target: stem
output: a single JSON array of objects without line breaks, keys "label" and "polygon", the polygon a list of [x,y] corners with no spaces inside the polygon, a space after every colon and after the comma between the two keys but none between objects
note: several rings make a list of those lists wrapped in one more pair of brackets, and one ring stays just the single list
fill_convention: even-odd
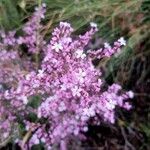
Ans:
[{"label": "stem", "polygon": [[21,146],[22,150],[24,150],[24,147],[26,143],[29,139],[31,136],[32,132],[31,128],[25,135],[23,138]]},{"label": "stem", "polygon": [[37,52],[35,55],[36,68],[37,71],[39,67],[39,56]]},{"label": "stem", "polygon": [[38,5],[41,6],[42,2],[42,0],[38,0]]},{"label": "stem", "polygon": [[[35,55],[36,69],[37,71],[39,67],[39,54],[38,56],[39,52],[39,47],[40,43],[39,38],[39,33],[40,35],[39,31],[40,29],[38,24],[38,28],[36,36],[36,51],[37,53]],[[38,0],[38,6],[41,7],[42,1],[43,0]]]}]

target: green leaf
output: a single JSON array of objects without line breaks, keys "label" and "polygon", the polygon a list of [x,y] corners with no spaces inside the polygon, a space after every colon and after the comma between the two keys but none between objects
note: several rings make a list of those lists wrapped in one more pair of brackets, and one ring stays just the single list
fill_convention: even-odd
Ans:
[{"label": "green leaf", "polygon": [[27,104],[33,108],[36,108],[40,105],[41,101],[41,96],[33,96],[29,98],[29,103]]}]

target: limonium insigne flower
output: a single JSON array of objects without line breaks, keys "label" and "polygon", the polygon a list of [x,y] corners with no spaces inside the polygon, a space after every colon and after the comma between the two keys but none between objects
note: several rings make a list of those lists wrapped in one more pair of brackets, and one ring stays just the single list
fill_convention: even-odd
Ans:
[{"label": "limonium insigne flower", "polygon": [[[132,91],[124,92],[121,93],[121,86],[115,83],[111,85],[105,90],[102,88],[105,83],[102,79],[102,74],[100,69],[96,69],[92,63],[92,60],[96,58],[110,57],[114,54],[119,52],[122,46],[126,44],[125,40],[121,38],[115,42],[113,46],[111,46],[107,43],[104,44],[104,47],[97,50],[90,50],[86,52],[85,49],[89,41],[98,29],[96,24],[92,22],[89,29],[85,34],[81,35],[74,39],[71,35],[73,31],[73,29],[69,23],[65,22],[60,22],[59,26],[55,28],[52,34],[51,40],[47,42],[40,33],[42,27],[41,20],[44,16],[45,10],[45,5],[43,5],[39,8],[37,8],[35,12],[23,28],[24,35],[16,37],[15,32],[10,32],[8,35],[1,31],[0,55],[5,56],[0,59],[1,62],[14,59],[18,60],[20,59],[17,50],[20,51],[22,44],[25,45],[29,53],[33,54],[37,54],[42,50],[43,58],[38,71],[33,67],[23,67],[22,69],[18,69],[18,74],[15,74],[12,69],[11,73],[4,68],[5,74],[0,73],[0,83],[2,87],[6,84],[9,85],[9,88],[0,88],[0,117],[0,126],[0,130],[3,138],[6,138],[11,132],[11,121],[18,125],[21,123],[17,120],[21,119],[25,126],[27,133],[32,131],[32,133],[26,142],[24,138],[16,137],[16,141],[24,148],[31,147],[36,144],[43,143],[46,149],[51,149],[56,144],[63,143],[73,137],[73,136],[81,138],[84,136],[84,132],[88,131],[88,127],[89,123],[98,125],[103,121],[113,123],[115,122],[115,108],[119,106],[128,110],[132,107],[126,99],[133,98],[134,95]],[[40,103],[35,107],[30,107],[31,97],[40,96]],[[17,78],[15,84],[11,84],[7,83],[5,77],[4,77],[7,73],[9,78]],[[35,113],[37,120],[32,122],[29,118],[30,113]],[[21,64],[28,64],[29,61],[22,59]],[[12,50],[16,50],[15,53],[11,51],[5,51],[9,49]],[[29,66],[33,66],[31,60]]]}]

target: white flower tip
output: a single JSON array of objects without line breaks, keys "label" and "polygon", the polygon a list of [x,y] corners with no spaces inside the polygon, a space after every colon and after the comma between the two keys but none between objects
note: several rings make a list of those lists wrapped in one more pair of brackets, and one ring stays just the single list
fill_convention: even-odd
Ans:
[{"label": "white flower tip", "polygon": [[83,129],[84,132],[87,132],[88,131],[88,127],[85,126]]},{"label": "white flower tip", "polygon": [[6,132],[4,134],[3,132],[3,137],[6,138],[7,138],[9,134],[10,133]]},{"label": "white flower tip", "polygon": [[111,48],[110,44],[106,42],[105,44],[104,42],[104,47],[108,49],[112,49]]},{"label": "white flower tip", "polygon": [[27,97],[23,95],[23,96],[20,97],[21,101],[22,99],[23,104],[25,104],[25,106],[28,102],[28,101]]},{"label": "white flower tip", "polygon": [[52,50],[53,49],[57,52],[58,52],[63,49],[62,44],[60,43],[56,43],[52,46]]},{"label": "white flower tip", "polygon": [[38,11],[40,9],[37,7],[35,7],[35,11]]},{"label": "white flower tip", "polygon": [[46,8],[44,7],[46,7],[46,3],[42,3],[42,7]]},{"label": "white flower tip", "polygon": [[60,22],[60,26],[70,27],[70,24],[67,22]]},{"label": "white flower tip", "polygon": [[118,39],[118,41],[120,44],[125,46],[126,44],[126,39],[125,41],[124,37],[120,37],[122,38]]},{"label": "white flower tip", "polygon": [[96,28],[97,28],[97,24],[93,22],[91,22],[90,25],[91,27]]},{"label": "white flower tip", "polygon": [[41,118],[41,113],[38,113],[37,117],[40,118]]},{"label": "white flower tip", "polygon": [[129,98],[133,98],[134,97],[134,93],[131,91],[128,92]]},{"label": "white flower tip", "polygon": [[42,137],[41,140],[44,144],[46,142],[45,138]]}]

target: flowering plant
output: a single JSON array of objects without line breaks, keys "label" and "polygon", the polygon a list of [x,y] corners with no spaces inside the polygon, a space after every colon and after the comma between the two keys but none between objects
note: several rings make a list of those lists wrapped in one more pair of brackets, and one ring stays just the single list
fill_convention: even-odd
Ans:
[{"label": "flowering plant", "polygon": [[[1,134],[0,139],[2,141],[10,136],[14,132],[13,129],[22,123],[24,125],[27,132],[23,138],[18,135],[18,136],[13,139],[23,148],[31,147],[36,144],[43,143],[47,149],[51,149],[54,144],[61,143],[61,149],[65,148],[65,141],[74,136],[81,138],[85,138],[83,133],[88,130],[88,124],[95,124],[99,125],[102,121],[113,123],[115,122],[115,108],[119,106],[128,110],[132,107],[126,100],[133,97],[132,91],[125,92],[121,92],[121,86],[117,84],[113,84],[106,89],[103,88],[105,83],[102,79],[102,74],[100,70],[95,68],[92,62],[93,59],[98,58],[111,57],[114,53],[118,53],[122,46],[126,44],[123,37],[116,41],[112,47],[107,43],[104,44],[104,48],[99,49],[95,51],[91,50],[85,51],[85,47],[94,34],[98,29],[95,23],[90,24],[90,29],[84,35],[80,35],[76,38],[72,38],[71,34],[73,29],[68,22],[60,22],[59,26],[55,28],[50,41],[46,42],[40,32],[42,29],[41,19],[44,18],[45,9],[45,5],[40,6],[42,7],[37,8],[31,19],[27,22],[23,28],[23,35],[17,38],[15,32],[10,32],[7,34],[1,31],[0,55],[1,69],[4,68],[0,75],[0,81],[1,85],[0,94],[0,130]],[[36,55],[40,54],[42,59],[39,66],[35,67],[35,63],[28,59],[20,56],[20,49],[24,46],[30,54]],[[33,100],[39,103],[35,106],[32,105]],[[11,63],[12,67],[4,65],[9,62]],[[34,120],[30,119],[31,114],[34,115]],[[19,61],[21,65],[17,65]]]}]

